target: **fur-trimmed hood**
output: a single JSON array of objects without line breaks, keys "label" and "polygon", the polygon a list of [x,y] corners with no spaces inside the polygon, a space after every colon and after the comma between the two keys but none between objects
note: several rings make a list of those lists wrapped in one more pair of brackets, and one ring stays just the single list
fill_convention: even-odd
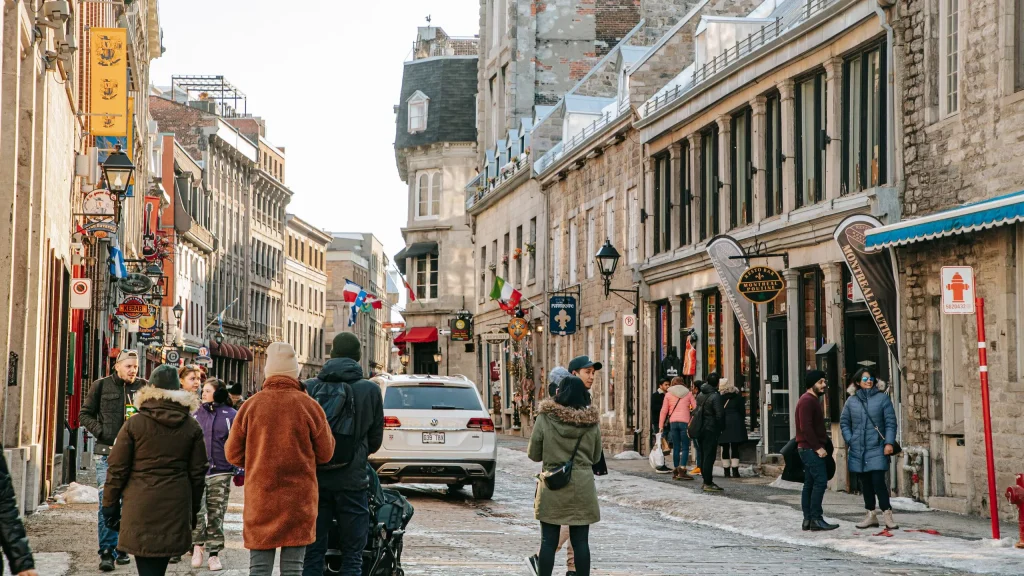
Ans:
[{"label": "fur-trimmed hood", "polygon": [[134,405],[139,411],[148,415],[166,426],[175,427],[179,426],[186,420],[200,407],[200,400],[195,394],[183,389],[171,391],[148,385],[135,392]]},{"label": "fur-trimmed hood", "polygon": [[[882,380],[877,380],[874,388],[880,392],[885,392],[888,386],[886,382]],[[850,384],[846,390],[848,396],[853,396],[859,388],[856,384]]]},{"label": "fur-trimmed hood", "polygon": [[739,389],[724,379],[721,379],[719,386],[719,392],[722,396],[729,394],[739,393]]},{"label": "fur-trimmed hood", "polygon": [[683,385],[676,385],[670,387],[667,393],[672,395],[679,399],[685,398],[690,392],[689,388]]},{"label": "fur-trimmed hood", "polygon": [[579,428],[585,428],[599,424],[599,415],[597,409],[593,405],[580,409],[576,409],[564,406],[551,399],[546,399],[539,404],[538,409],[538,413],[547,415],[556,420],[567,425]]}]

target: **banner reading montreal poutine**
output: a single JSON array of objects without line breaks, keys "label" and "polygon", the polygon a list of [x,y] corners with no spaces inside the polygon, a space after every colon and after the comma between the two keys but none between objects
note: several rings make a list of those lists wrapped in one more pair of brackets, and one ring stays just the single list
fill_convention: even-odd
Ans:
[{"label": "banner reading montreal poutine", "polygon": [[865,232],[883,225],[874,217],[863,215],[854,215],[843,220],[835,230],[834,237],[841,250],[852,277],[862,292],[869,311],[881,335],[897,364],[900,365],[898,339],[898,316],[899,296],[896,281],[894,259],[891,248],[868,251],[865,244]]},{"label": "banner reading montreal poutine", "polygon": [[745,252],[735,239],[726,235],[718,235],[707,244],[707,252],[720,278],[722,290],[734,313],[739,324],[747,339],[751,352],[756,356],[759,350],[757,346],[754,303],[738,294],[737,288],[740,278],[749,266],[749,261],[745,256]]}]

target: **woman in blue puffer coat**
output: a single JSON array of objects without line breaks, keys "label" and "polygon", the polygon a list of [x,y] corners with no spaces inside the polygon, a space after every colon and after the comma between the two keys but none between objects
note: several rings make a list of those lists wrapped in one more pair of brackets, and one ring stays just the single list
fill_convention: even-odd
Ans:
[{"label": "woman in blue puffer coat", "polygon": [[893,404],[885,391],[885,383],[878,383],[871,372],[863,368],[854,375],[851,395],[844,407],[840,422],[841,431],[848,448],[848,468],[850,473],[859,475],[867,513],[865,520],[855,526],[862,529],[879,526],[875,502],[882,511],[884,523],[888,529],[898,529],[892,513],[889,491],[886,481],[886,473],[889,469],[889,456],[893,454],[893,445],[896,440],[897,422]]}]

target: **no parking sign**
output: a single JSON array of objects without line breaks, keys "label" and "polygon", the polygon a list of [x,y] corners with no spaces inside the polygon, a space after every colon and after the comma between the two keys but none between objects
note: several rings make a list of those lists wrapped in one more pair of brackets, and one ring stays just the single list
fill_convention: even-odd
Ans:
[{"label": "no parking sign", "polygon": [[635,337],[637,330],[637,319],[635,315],[630,314],[623,316],[623,335],[628,336]]}]

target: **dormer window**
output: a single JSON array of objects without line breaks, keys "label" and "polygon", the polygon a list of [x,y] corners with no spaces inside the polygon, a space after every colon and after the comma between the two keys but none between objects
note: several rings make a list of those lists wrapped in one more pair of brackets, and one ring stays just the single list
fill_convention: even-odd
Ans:
[{"label": "dormer window", "polygon": [[424,131],[427,125],[427,118],[429,98],[420,91],[416,91],[408,100],[408,132],[412,134]]}]

